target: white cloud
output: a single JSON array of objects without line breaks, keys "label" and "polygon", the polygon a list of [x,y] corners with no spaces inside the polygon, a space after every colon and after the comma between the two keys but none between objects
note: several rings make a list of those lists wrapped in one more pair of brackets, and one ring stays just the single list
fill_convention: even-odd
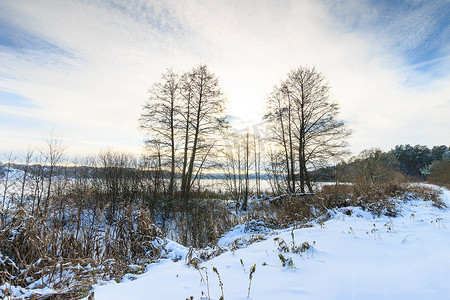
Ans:
[{"label": "white cloud", "polygon": [[[409,68],[404,58],[390,48],[391,39],[418,22],[408,18],[397,24],[398,30],[391,35],[388,30],[381,36],[368,33],[362,30],[343,30],[343,24],[330,15],[330,5],[311,1],[158,1],[145,2],[128,0],[114,2],[92,1],[16,1],[0,4],[0,17],[20,28],[57,46],[58,50],[47,52],[36,50],[13,51],[0,48],[0,74],[11,79],[0,79],[0,89],[19,94],[35,101],[39,108],[30,108],[28,113],[46,121],[50,127],[60,126],[64,136],[72,141],[71,151],[78,152],[116,145],[123,148],[138,150],[143,137],[137,130],[137,120],[151,84],[159,79],[161,72],[171,66],[181,71],[205,62],[219,77],[223,91],[229,98],[229,113],[249,122],[258,122],[264,111],[265,97],[290,69],[302,65],[316,66],[329,80],[333,95],[341,105],[342,115],[356,132],[351,140],[353,150],[357,152],[365,148],[377,146],[387,149],[401,143],[441,144],[447,142],[450,125],[446,115],[450,112],[448,74],[438,81],[426,78],[425,84],[414,87],[404,84],[421,78],[419,71]],[[402,44],[414,48],[414,42],[423,38],[430,23],[429,12],[422,11],[424,30],[408,37]],[[340,3],[353,13],[358,12],[372,20],[378,17],[356,2]],[[340,16],[350,23],[355,17],[342,9]]]}]

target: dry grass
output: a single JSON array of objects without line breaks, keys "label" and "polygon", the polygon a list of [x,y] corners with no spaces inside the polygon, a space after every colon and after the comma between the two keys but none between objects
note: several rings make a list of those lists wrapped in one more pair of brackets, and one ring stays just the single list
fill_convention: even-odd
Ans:
[{"label": "dry grass", "polygon": [[216,244],[217,240],[228,230],[238,224],[239,219],[228,210],[224,201],[215,199],[215,200],[206,199],[208,200],[195,199],[190,202],[187,210],[176,211],[173,216],[173,220],[176,225],[174,238],[180,243],[186,246],[191,246],[197,248],[203,248],[207,246]]},{"label": "dry grass", "polygon": [[57,291],[55,297],[70,299],[85,297],[93,284],[99,280],[112,280],[120,281],[125,274],[143,272],[143,264],[159,258],[163,246],[158,246],[158,241],[161,241],[161,233],[151,221],[149,214],[145,210],[131,211],[125,211],[121,218],[112,226],[106,225],[88,228],[82,228],[77,236],[75,230],[71,230],[70,222],[55,222],[55,215],[50,213],[31,216],[23,209],[19,209],[8,221],[0,232],[1,253],[0,258],[0,286],[8,282],[8,285],[35,288],[49,287]]},{"label": "dry grass", "polygon": [[291,225],[305,224],[307,222],[316,218],[322,214],[325,213],[326,209],[321,199],[315,195],[286,195],[282,197],[277,197],[277,201],[261,202],[260,205],[253,205],[249,210],[246,216],[247,221],[252,219],[261,221],[271,228],[280,228],[287,227]]},{"label": "dry grass", "polygon": [[396,216],[400,210],[398,200],[406,201],[416,199],[422,199],[425,201],[432,201],[432,205],[441,208],[447,207],[441,198],[439,189],[424,185],[416,184],[392,183],[382,183],[384,184],[361,185],[362,184],[330,185],[324,186],[318,195],[323,201],[324,206],[328,208],[351,206],[359,206],[379,216],[383,214],[390,216]]},{"label": "dry grass", "polygon": [[421,184],[411,184],[406,186],[406,190],[403,195],[405,201],[412,199],[419,200],[417,199],[422,199],[425,201],[431,201],[432,205],[440,209],[446,208],[447,206],[441,197],[442,193],[438,188],[433,187]]}]

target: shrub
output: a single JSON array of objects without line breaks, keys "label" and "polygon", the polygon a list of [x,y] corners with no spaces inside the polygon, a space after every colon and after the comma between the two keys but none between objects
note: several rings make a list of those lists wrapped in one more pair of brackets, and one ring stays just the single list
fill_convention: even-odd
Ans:
[{"label": "shrub", "polygon": [[358,206],[369,211],[378,216],[384,214],[390,216],[395,216],[399,213],[400,209],[398,202],[400,200],[406,201],[414,199],[422,199],[426,201],[432,201],[434,206],[441,208],[446,206],[440,196],[440,191],[429,186],[413,184],[394,183],[369,184],[325,185],[317,195],[322,199],[324,207],[330,209],[338,207],[354,206]]},{"label": "shrub", "polygon": [[450,189],[450,160],[440,160],[442,161],[437,161],[433,162],[430,168],[430,174],[428,177],[428,181],[437,185],[443,186],[449,189]]},{"label": "shrub", "polygon": [[259,206],[253,206],[248,210],[247,219],[255,219],[261,221],[271,228],[278,228],[301,224],[300,226],[304,226],[307,222],[316,218],[325,212],[326,210],[321,199],[315,195],[283,195],[269,199],[266,204],[261,203]]}]

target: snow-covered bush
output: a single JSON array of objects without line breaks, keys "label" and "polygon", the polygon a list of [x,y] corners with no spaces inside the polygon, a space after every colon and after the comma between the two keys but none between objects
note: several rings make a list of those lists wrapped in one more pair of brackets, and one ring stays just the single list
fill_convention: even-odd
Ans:
[{"label": "snow-covered bush", "polygon": [[401,209],[398,201],[407,201],[413,199],[422,199],[426,201],[431,201],[433,205],[441,208],[446,206],[440,197],[440,191],[430,186],[413,184],[386,183],[384,184],[370,184],[363,186],[356,184],[325,185],[318,195],[323,201],[323,205],[330,209],[349,206],[358,206],[378,216],[382,215],[393,216],[397,216]]}]

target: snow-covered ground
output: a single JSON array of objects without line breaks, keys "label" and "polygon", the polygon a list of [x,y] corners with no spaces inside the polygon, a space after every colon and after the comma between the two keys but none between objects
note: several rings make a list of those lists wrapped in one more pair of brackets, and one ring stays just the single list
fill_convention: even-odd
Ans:
[{"label": "snow-covered ground", "polygon": [[[373,218],[371,214],[356,208],[341,209],[329,220],[321,224],[315,223],[312,227],[257,233],[246,230],[243,226],[236,228],[222,238],[219,245],[230,248],[230,243],[239,238],[243,245],[246,240],[263,239],[245,247],[224,253],[199,265],[200,270],[186,265],[184,259],[187,249],[174,243],[168,247],[174,249],[172,255],[182,257],[178,262],[166,259],[149,266],[147,272],[138,276],[131,276],[122,283],[109,282],[94,288],[96,300],[129,299],[185,299],[191,296],[195,299],[208,298],[208,288],[211,299],[219,299],[222,294],[214,267],[220,275],[225,299],[247,299],[250,267],[256,264],[256,270],[251,284],[250,299],[450,299],[450,209],[439,209],[424,201],[410,201],[404,205],[400,216],[395,218],[383,217]],[[280,252],[279,244],[282,239],[291,247],[293,234],[296,247],[307,241],[312,247],[302,253]],[[285,259],[292,258],[293,265],[283,267],[279,255],[281,253]],[[446,204],[450,204],[450,191],[444,190],[443,198]],[[200,281],[202,277],[206,280],[206,269],[209,284]]]}]

